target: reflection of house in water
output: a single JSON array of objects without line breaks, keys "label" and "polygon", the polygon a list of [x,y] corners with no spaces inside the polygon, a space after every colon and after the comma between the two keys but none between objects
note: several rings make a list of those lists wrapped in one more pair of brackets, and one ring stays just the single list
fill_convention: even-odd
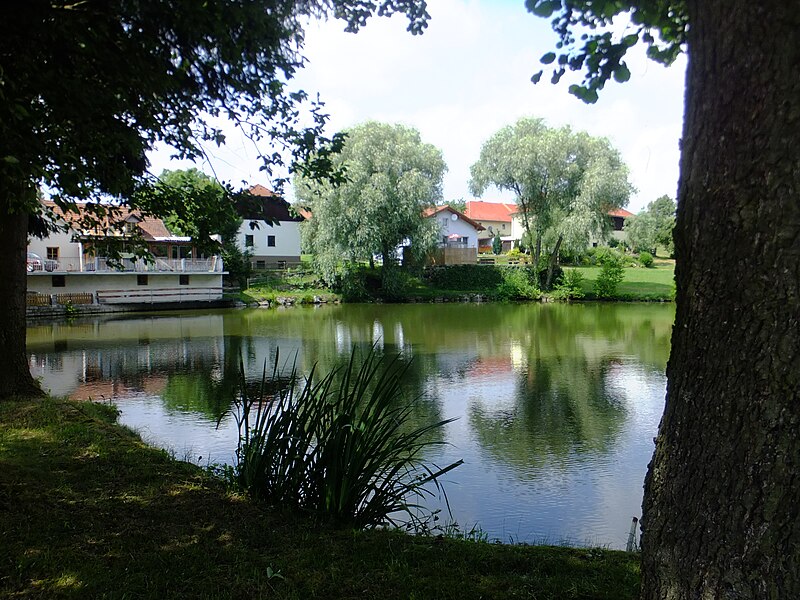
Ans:
[{"label": "reflection of house in water", "polygon": [[171,374],[201,371],[211,374],[220,372],[225,355],[222,318],[213,314],[193,317],[155,317],[146,320],[132,319],[99,320],[72,327],[34,326],[30,327],[28,347],[32,374],[41,378],[43,386],[54,394],[65,395],[78,399],[93,398],[115,398],[132,393],[159,395]]}]

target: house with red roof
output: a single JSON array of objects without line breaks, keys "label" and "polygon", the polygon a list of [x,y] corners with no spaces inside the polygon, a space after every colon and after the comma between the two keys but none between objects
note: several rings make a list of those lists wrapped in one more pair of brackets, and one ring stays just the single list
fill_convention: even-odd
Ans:
[{"label": "house with red roof", "polygon": [[300,224],[306,217],[293,209],[287,201],[264,186],[257,184],[249,189],[250,196],[237,201],[236,210],[243,220],[237,235],[237,242],[241,250],[250,253],[252,267],[257,270],[272,268],[283,268],[300,264],[301,245]]},{"label": "house with red roof", "polygon": [[484,228],[480,224],[463,213],[447,205],[428,207],[423,212],[424,218],[434,220],[438,227],[438,247],[429,260],[434,264],[475,264],[477,260],[479,237]]},{"label": "house with red roof", "polygon": [[479,201],[466,201],[465,215],[479,224],[484,228],[479,237],[479,249],[483,252],[490,252],[494,235],[499,234],[502,241],[504,251],[512,248],[515,242],[512,231],[513,216],[517,210],[517,204]]},{"label": "house with red roof", "polygon": [[631,217],[635,216],[634,214],[623,208],[616,208],[609,211],[608,214],[612,221],[612,227],[611,236],[620,241],[625,241],[627,236],[624,230],[625,221]]},{"label": "house with red roof", "polygon": [[[103,205],[106,215],[95,218],[88,204],[76,204],[76,210],[64,212],[54,202],[44,201],[43,214],[53,230],[43,239],[30,238],[27,257],[29,305],[71,304],[152,304],[219,300],[222,296],[223,261],[218,255],[205,256],[198,253],[190,238],[172,235],[162,220],[122,206]],[[113,260],[103,254],[104,243],[111,239],[119,245],[121,258]],[[150,256],[146,259],[136,256],[130,246],[135,240],[144,244]]]}]

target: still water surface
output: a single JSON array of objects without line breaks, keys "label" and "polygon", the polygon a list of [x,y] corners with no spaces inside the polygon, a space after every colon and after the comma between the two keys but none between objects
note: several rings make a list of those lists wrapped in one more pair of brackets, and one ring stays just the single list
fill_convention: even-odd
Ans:
[{"label": "still water surface", "polygon": [[631,518],[640,513],[643,480],[663,406],[666,381],[664,373],[674,312],[673,305],[638,304],[524,305],[429,304],[423,305],[349,305],[279,310],[254,309],[136,315],[31,326],[27,332],[31,369],[52,393],[76,398],[114,401],[121,410],[121,422],[140,431],[145,439],[198,463],[231,462],[236,444],[236,426],[228,411],[237,388],[240,356],[249,381],[259,380],[265,362],[295,360],[299,371],[306,374],[316,361],[323,373],[347,360],[353,347],[376,345],[380,352],[412,362],[405,383],[418,423],[458,416],[442,433],[448,445],[437,447],[429,458],[441,465],[463,458],[465,464],[448,474],[445,484],[453,517],[464,530],[477,525],[492,539],[519,542],[572,542],[624,547]]}]

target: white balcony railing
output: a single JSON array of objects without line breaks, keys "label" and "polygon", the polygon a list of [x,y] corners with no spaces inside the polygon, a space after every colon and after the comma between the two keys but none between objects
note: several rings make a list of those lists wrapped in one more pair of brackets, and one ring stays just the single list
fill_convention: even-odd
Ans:
[{"label": "white balcony railing", "polygon": [[140,259],[124,258],[117,261],[113,261],[105,257],[98,257],[84,261],[82,271],[103,273],[116,272],[139,272],[143,273],[154,272],[174,272],[178,273],[203,272],[219,273],[223,272],[223,261],[218,255],[207,259],[174,259],[156,258],[151,262]]}]

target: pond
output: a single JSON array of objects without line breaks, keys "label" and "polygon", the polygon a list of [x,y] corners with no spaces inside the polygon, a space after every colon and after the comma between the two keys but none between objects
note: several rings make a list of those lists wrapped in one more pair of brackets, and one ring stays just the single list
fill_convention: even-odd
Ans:
[{"label": "pond", "polygon": [[29,326],[28,347],[32,372],[54,394],[75,398],[113,401],[121,411],[120,421],[140,432],[145,440],[201,465],[231,462],[236,446],[236,424],[229,411],[240,380],[240,359],[250,382],[259,380],[266,360],[269,371],[278,354],[281,366],[293,361],[302,375],[316,363],[324,373],[348,360],[353,346],[410,361],[404,392],[414,404],[413,418],[420,423],[458,416],[441,434],[447,444],[436,447],[428,458],[441,465],[463,458],[465,464],[446,475],[445,486],[453,518],[465,532],[477,526],[490,540],[625,546],[632,516],[640,515],[642,487],[664,401],[665,377],[674,307],[668,304],[411,304],[407,305],[343,305],[312,308],[227,310],[137,314]]}]

